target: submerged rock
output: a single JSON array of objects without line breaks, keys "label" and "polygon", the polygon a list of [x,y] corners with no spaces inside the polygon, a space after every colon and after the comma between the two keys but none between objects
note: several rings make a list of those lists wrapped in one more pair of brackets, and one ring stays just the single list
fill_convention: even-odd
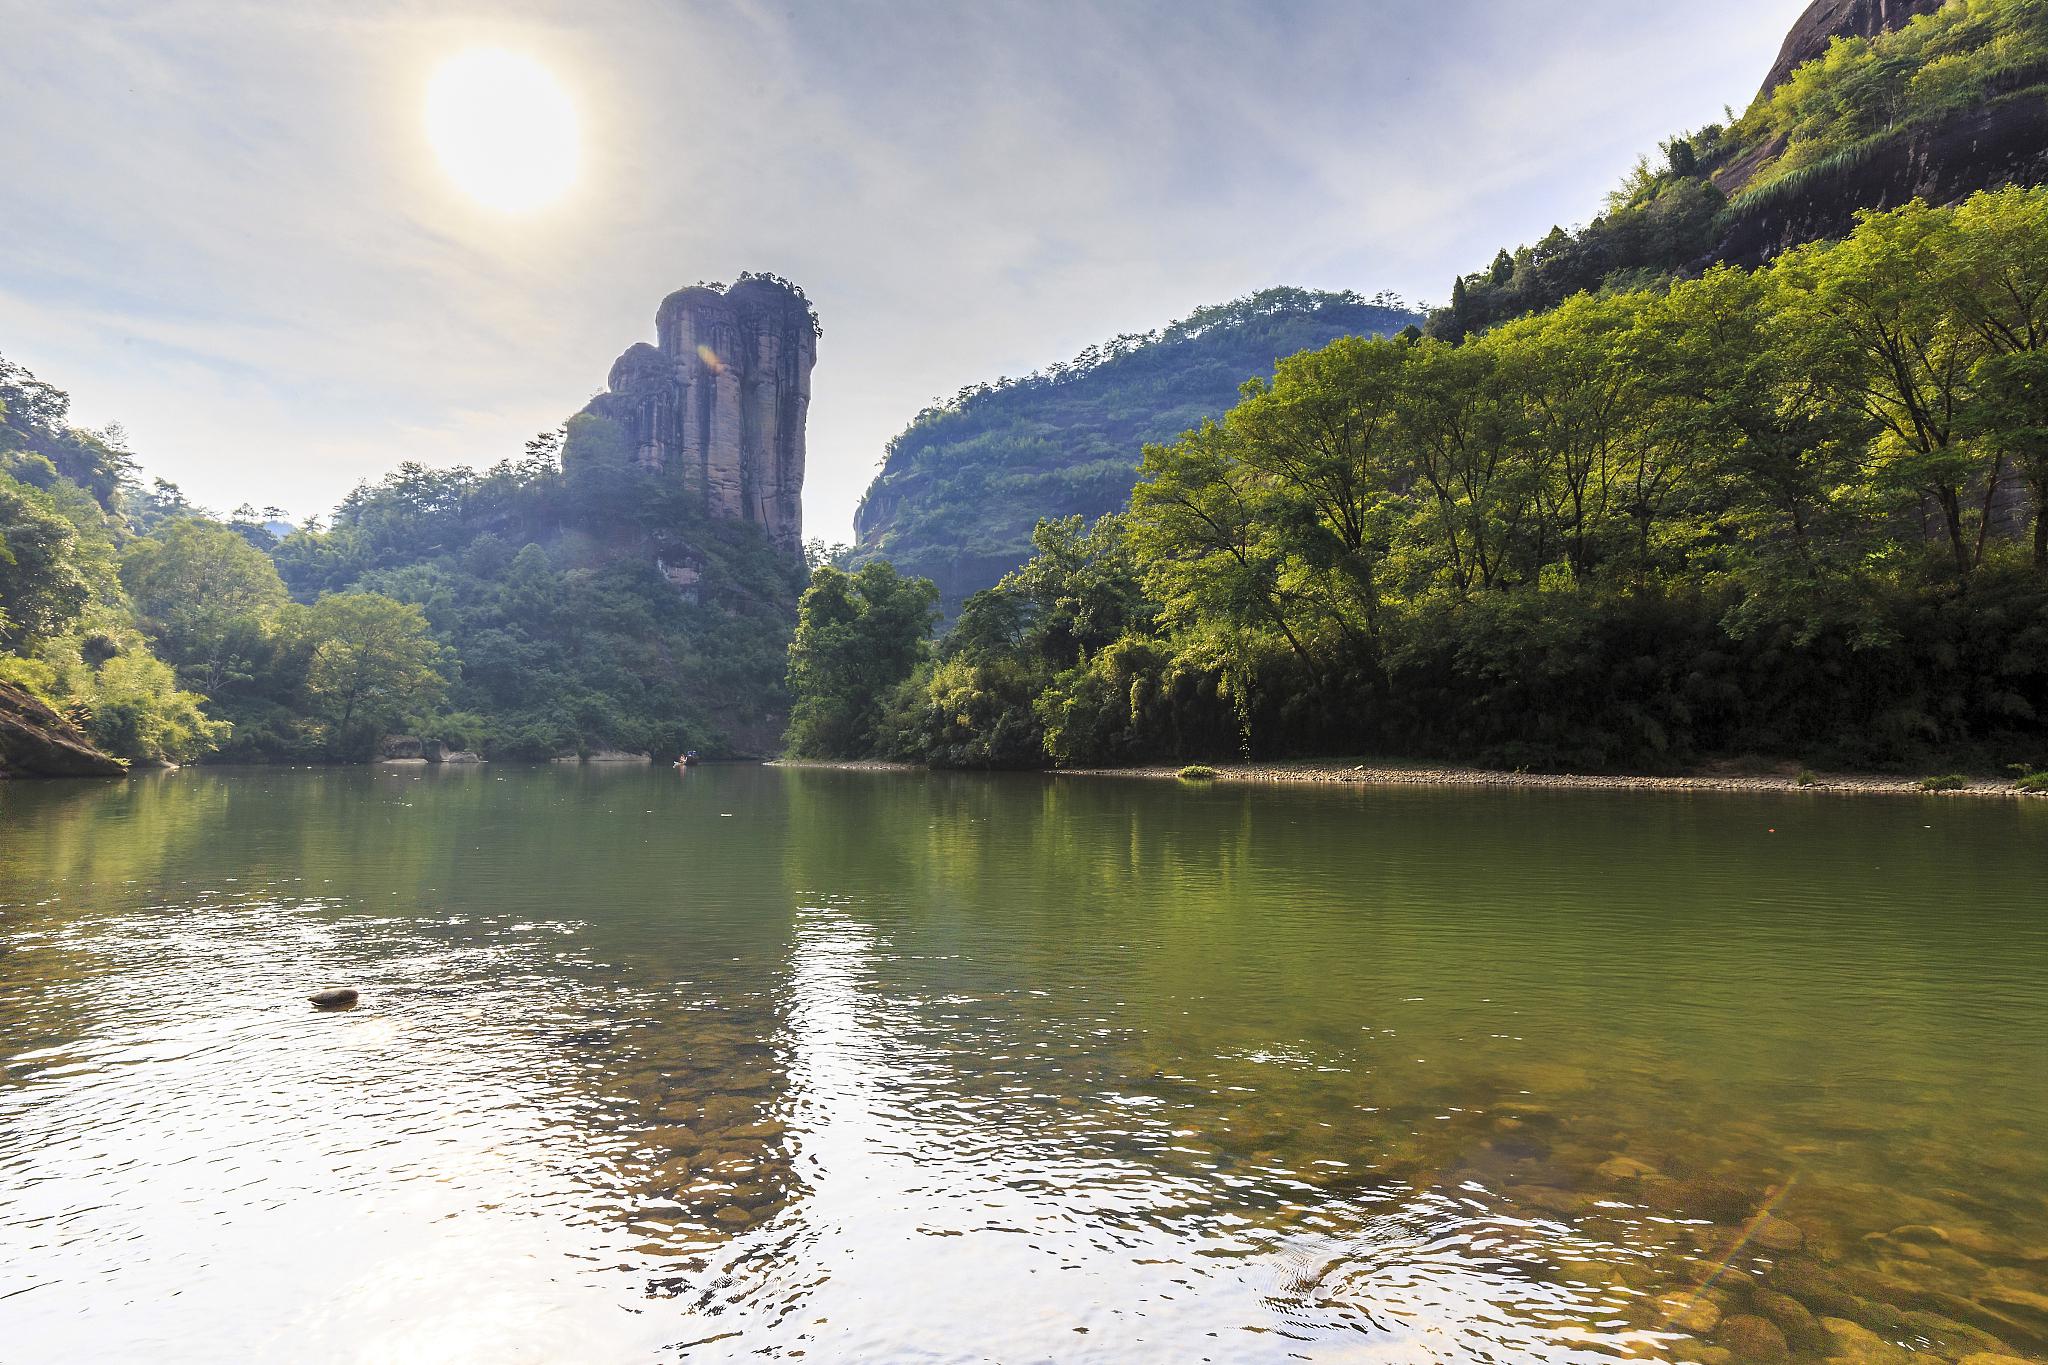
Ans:
[{"label": "submerged rock", "polygon": [[1711,1334],[1721,1320],[1722,1310],[1716,1302],[1704,1296],[1688,1294],[1673,1294],[1665,1297],[1660,1303],[1663,1320],[1672,1328],[1698,1336]]},{"label": "submerged rock", "polygon": [[1820,1318],[1820,1325],[1826,1335],[1829,1359],[1842,1361],[1846,1365],[1909,1365],[1915,1358],[1910,1352],[1881,1338],[1867,1328],[1853,1321],[1836,1317]]},{"label": "submerged rock", "polygon": [[1738,1223],[1747,1218],[1759,1201],[1741,1187],[1713,1179],[1657,1180],[1644,1178],[1645,1195],[1654,1205],[1718,1223]]},{"label": "submerged rock", "polygon": [[1986,1286],[1977,1296],[1982,1302],[1998,1309],[2026,1318],[2030,1318],[2048,1327],[2048,1295],[2006,1285],[1994,1283]]},{"label": "submerged rock", "polygon": [[1820,1352],[1828,1345],[1828,1338],[1818,1319],[1806,1307],[1790,1296],[1766,1289],[1758,1288],[1752,1292],[1751,1299],[1753,1306],[1779,1328],[1791,1346],[1805,1352]]},{"label": "submerged rock", "polygon": [[1615,1156],[1599,1164],[1596,1169],[1601,1178],[1613,1183],[1633,1182],[1657,1174],[1655,1168],[1644,1162],[1624,1156]]},{"label": "submerged rock", "polygon": [[336,987],[320,990],[308,996],[309,1002],[321,1009],[345,1009],[353,1006],[358,1002],[359,996],[357,989],[346,987]]},{"label": "submerged rock", "polygon": [[1750,1241],[1754,1245],[1770,1251],[1787,1252],[1799,1250],[1805,1242],[1804,1232],[1797,1225],[1780,1218],[1768,1215],[1759,1219],[1750,1231]]},{"label": "submerged rock", "polygon": [[1774,1289],[1797,1299],[1819,1316],[1844,1319],[1854,1318],[1860,1310],[1857,1299],[1846,1291],[1819,1263],[1805,1257],[1788,1257],[1778,1262],[1769,1273],[1769,1283]]},{"label": "submerged rock", "polygon": [[1788,1360],[1790,1352],[1784,1333],[1771,1320],[1752,1314],[1737,1314],[1723,1320],[1714,1334],[1715,1342],[1730,1349],[1738,1360],[1768,1363]]}]

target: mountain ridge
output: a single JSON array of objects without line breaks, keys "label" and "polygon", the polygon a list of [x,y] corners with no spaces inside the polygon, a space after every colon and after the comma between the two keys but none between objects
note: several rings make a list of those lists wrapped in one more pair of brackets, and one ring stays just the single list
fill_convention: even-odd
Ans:
[{"label": "mountain ridge", "polygon": [[1244,381],[1272,375],[1278,360],[1347,335],[1390,334],[1423,321],[1397,297],[1277,287],[1196,311],[1151,333],[1121,335],[1030,375],[965,388],[924,408],[890,443],[882,466],[856,511],[854,562],[886,557],[903,570],[938,582],[945,613],[1029,557],[1031,531],[1041,517],[1099,516],[1122,507],[1135,480],[1142,446],[1171,438],[1232,406]]}]

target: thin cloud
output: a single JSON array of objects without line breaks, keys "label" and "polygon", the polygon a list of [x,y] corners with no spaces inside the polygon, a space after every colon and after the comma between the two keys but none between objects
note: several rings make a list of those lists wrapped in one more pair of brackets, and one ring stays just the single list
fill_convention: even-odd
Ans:
[{"label": "thin cloud", "polygon": [[[1279,282],[1442,297],[1455,270],[1588,213],[1636,153],[1754,88],[1799,0],[1740,0],[1708,10],[1607,0],[1575,7],[1297,3],[694,5],[631,0],[484,7],[171,3],[50,7],[0,1],[11,57],[0,113],[15,130],[0,196],[11,241],[0,266],[0,349],[74,392],[81,421],[122,420],[149,468],[217,507],[248,501],[314,514],[401,461],[491,463],[582,405],[626,344],[651,337],[654,304],[675,285],[767,267],[802,282],[826,324],[813,402],[807,516],[812,532],[839,537],[886,441],[931,395],[1059,359],[1108,334],[1150,328],[1199,305]],[[581,183],[557,208],[509,221],[462,201],[438,172],[418,125],[423,85],[436,60],[470,45],[513,46],[547,62],[578,102],[586,139]]]}]

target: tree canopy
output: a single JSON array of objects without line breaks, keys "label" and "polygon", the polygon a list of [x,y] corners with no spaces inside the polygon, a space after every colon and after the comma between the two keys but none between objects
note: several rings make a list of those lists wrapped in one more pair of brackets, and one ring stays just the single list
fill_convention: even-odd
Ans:
[{"label": "tree canopy", "polygon": [[1562,766],[1659,766],[1742,750],[1896,764],[1930,751],[2035,763],[2048,756],[2048,593],[2042,343],[2048,336],[2048,189],[1982,193],[1961,206],[1866,214],[1847,240],[1805,247],[1756,272],[1722,267],[1663,288],[1585,295],[1465,341],[1348,337],[1283,362],[1224,415],[1147,449],[1128,513],[1084,529],[1078,519],[1041,524],[1030,563],[966,602],[953,629],[860,736],[838,735],[837,750],[1002,766],[1372,749]]},{"label": "tree canopy", "polygon": [[1137,453],[1146,442],[1165,439],[1228,408],[1247,377],[1271,375],[1276,360],[1345,335],[1393,333],[1421,319],[1397,299],[1281,288],[1204,309],[1153,333],[1121,336],[1035,374],[972,386],[923,410],[893,441],[856,517],[857,558],[887,557],[905,572],[934,578],[948,612],[1030,556],[1032,527],[1042,518],[1095,517],[1124,505],[1136,476]]}]

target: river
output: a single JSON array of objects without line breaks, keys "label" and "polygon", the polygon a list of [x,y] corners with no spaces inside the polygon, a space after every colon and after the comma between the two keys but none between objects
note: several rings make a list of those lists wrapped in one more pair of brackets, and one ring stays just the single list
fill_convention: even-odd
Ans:
[{"label": "river", "polygon": [[[1915,797],[1216,786],[1106,779],[705,768],[196,769],[111,783],[0,783],[0,1357],[12,1365],[106,1360],[1183,1362],[1856,1358],[2048,1357],[2048,802]],[[353,1011],[316,1012],[304,997],[328,983],[360,988]]]}]

